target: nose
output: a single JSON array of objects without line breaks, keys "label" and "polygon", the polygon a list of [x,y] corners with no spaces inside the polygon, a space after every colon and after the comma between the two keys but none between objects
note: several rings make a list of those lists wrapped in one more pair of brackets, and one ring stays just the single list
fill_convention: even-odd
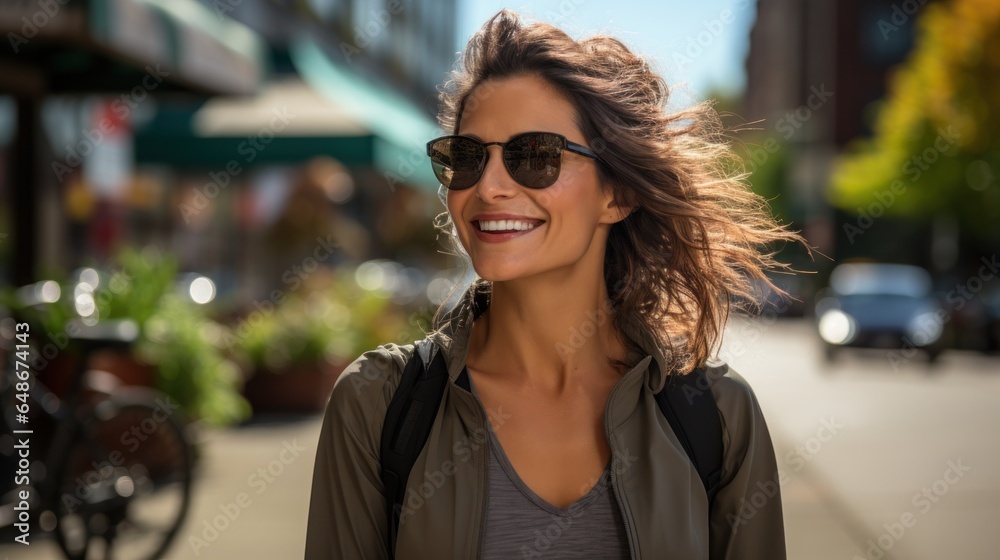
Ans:
[{"label": "nose", "polygon": [[473,188],[477,190],[478,196],[485,201],[489,202],[494,199],[513,196],[519,187],[510,175],[504,164],[502,154],[502,147],[498,145],[486,146],[488,156],[482,176]]}]

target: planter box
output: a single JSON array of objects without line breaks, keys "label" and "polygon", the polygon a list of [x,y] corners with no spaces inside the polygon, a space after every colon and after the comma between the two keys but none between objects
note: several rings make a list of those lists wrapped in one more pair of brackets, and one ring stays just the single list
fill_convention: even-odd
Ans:
[{"label": "planter box", "polygon": [[113,374],[123,385],[132,386],[150,387],[155,388],[158,373],[156,367],[139,360],[131,352],[112,350],[102,350],[91,355],[89,369],[103,370]]},{"label": "planter box", "polygon": [[324,409],[337,379],[348,363],[329,364],[325,362],[294,364],[280,370],[273,370],[258,367],[244,385],[243,395],[251,404],[254,414],[268,412],[303,413],[318,412]]},{"label": "planter box", "polygon": [[[115,385],[149,387],[156,388],[157,371],[155,366],[140,361],[128,351],[114,350],[103,350],[91,354],[84,373],[94,370],[106,372],[113,376]],[[44,385],[61,399],[67,396],[73,376],[77,374],[78,356],[63,352],[46,362],[43,368],[33,372]],[[105,375],[105,379],[96,379],[105,390],[114,389],[109,385]],[[84,393],[89,393],[85,388]]]}]

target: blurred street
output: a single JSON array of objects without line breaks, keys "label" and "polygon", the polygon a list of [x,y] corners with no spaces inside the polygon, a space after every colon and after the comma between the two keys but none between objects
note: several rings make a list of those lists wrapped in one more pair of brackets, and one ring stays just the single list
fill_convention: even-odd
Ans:
[{"label": "blurred street", "polygon": [[[933,370],[917,358],[895,373],[882,354],[849,354],[833,367],[823,367],[812,327],[799,318],[772,323],[732,318],[722,356],[751,383],[765,412],[783,476],[782,493],[789,558],[811,560],[869,558],[923,560],[946,558],[992,559],[999,537],[987,527],[993,520],[989,514],[1000,487],[1000,456],[992,429],[1000,420],[995,402],[1000,390],[996,359],[961,351],[946,352]],[[245,426],[204,433],[207,455],[192,511],[168,559],[301,558],[311,476],[320,416],[297,418],[262,417]],[[59,558],[54,542],[35,542],[27,555],[22,548],[0,547],[0,558]],[[241,491],[251,498],[224,530],[217,533],[205,528],[217,516],[232,512]],[[945,475],[950,464],[967,467],[968,471]],[[868,548],[881,539],[882,555]],[[913,518],[910,528],[901,521],[908,512]]]},{"label": "blurred street", "polygon": [[936,366],[928,366],[919,355],[894,372],[883,350],[843,354],[835,366],[825,366],[813,325],[801,320],[770,322],[738,318],[730,322],[722,356],[751,383],[764,410],[772,436],[776,441],[779,466],[789,478],[782,486],[789,559],[877,558],[918,560],[947,558],[994,559],[1000,538],[991,528],[1000,482],[1000,457],[994,427],[1000,419],[996,404],[1000,389],[1000,369],[996,358],[965,351],[945,352]]}]

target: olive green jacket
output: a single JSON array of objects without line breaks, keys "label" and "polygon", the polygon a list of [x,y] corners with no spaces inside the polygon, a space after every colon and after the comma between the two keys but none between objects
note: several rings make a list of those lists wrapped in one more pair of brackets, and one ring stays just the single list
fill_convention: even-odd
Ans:
[{"label": "olive green jacket", "polygon": [[[643,326],[629,325],[625,333],[648,353],[614,385],[605,410],[605,432],[612,451],[611,483],[625,523],[633,559],[785,560],[786,556],[778,469],[770,436],[757,398],[745,379],[719,359],[707,363],[708,381],[718,405],[723,431],[724,454],[721,486],[710,518],[707,497],[698,474],[653,397],[665,384],[663,353]],[[344,370],[334,387],[322,423],[312,483],[305,548],[305,560],[351,560],[388,558],[387,519],[379,461],[380,439],[386,410],[415,345],[387,343],[362,354]],[[456,382],[464,372],[472,321],[479,314],[472,286],[447,316],[455,320],[430,334],[444,352],[450,378],[429,437],[410,474],[395,554],[397,560],[478,560],[482,554],[488,450],[485,413],[473,395]]]}]

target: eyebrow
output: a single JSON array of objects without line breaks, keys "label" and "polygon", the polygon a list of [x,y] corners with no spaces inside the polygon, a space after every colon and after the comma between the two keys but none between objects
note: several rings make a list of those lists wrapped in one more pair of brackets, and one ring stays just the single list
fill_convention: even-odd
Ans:
[{"label": "eyebrow", "polygon": [[477,135],[476,134],[465,132],[467,133],[460,133],[461,135],[471,137],[481,141],[483,141],[483,139]]}]

